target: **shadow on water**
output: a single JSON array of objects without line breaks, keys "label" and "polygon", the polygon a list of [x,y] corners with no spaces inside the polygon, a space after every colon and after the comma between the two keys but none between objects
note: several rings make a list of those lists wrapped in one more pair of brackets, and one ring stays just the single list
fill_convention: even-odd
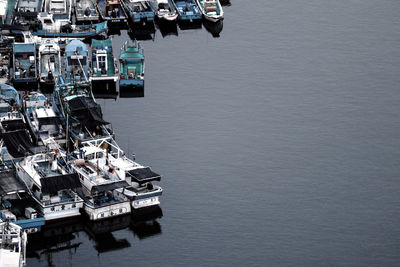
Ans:
[{"label": "shadow on water", "polygon": [[133,212],[130,226],[130,230],[133,232],[134,236],[136,236],[140,239],[144,239],[153,236],[162,234],[161,226],[157,219],[162,218],[163,214],[162,209],[158,206],[151,209],[148,209],[144,212],[136,211],[134,214]]},{"label": "shadow on water", "polygon": [[131,247],[129,240],[125,238],[119,239],[114,236],[113,232],[125,229],[132,231],[134,235],[141,239],[161,234],[161,225],[157,220],[163,217],[163,213],[161,208],[158,206],[140,211],[136,211],[132,214],[98,221],[93,221],[80,217],[46,224],[43,228],[41,232],[29,235],[29,240],[27,248],[27,257],[47,261],[49,266],[53,266],[52,260],[54,255],[64,251],[68,251],[70,255],[76,254],[77,250],[82,243],[80,235],[86,233],[89,239],[93,241],[93,246],[98,253],[102,253]]},{"label": "shadow on water", "polygon": [[131,219],[131,215],[127,215],[123,216],[120,216],[113,218],[97,221],[85,221],[85,231],[89,236],[95,243],[94,247],[98,253],[101,253],[126,248],[131,246],[127,239],[119,239],[115,238],[112,232],[123,229],[129,226]]},{"label": "shadow on water", "polygon": [[82,217],[76,218],[60,221],[54,223],[50,223],[43,226],[41,232],[29,235],[29,241],[27,247],[27,257],[41,259],[43,256],[47,261],[49,266],[52,266],[52,254],[67,250],[72,254],[75,254],[77,249],[83,243],[76,240],[80,233],[84,230]]},{"label": "shadow on water", "polygon": [[202,20],[198,20],[198,21],[189,22],[183,21],[181,21],[178,23],[179,27],[180,30],[184,30],[197,29],[201,29],[202,27]]},{"label": "shadow on water", "polygon": [[231,6],[231,1],[229,0],[220,0],[221,5],[224,6]]},{"label": "shadow on water", "polygon": [[167,36],[174,35],[174,36],[178,36],[178,32],[177,25],[176,23],[158,23],[157,26],[163,38]]},{"label": "shadow on water", "polygon": [[138,27],[131,26],[128,30],[128,34],[131,39],[134,40],[134,39],[141,40],[152,40],[154,41],[156,29],[154,23],[149,23],[144,26]]},{"label": "shadow on water", "polygon": [[223,28],[223,20],[221,20],[215,23],[205,20],[204,19],[203,24],[204,26],[209,33],[211,33],[214,38],[216,38],[220,37],[220,34]]}]

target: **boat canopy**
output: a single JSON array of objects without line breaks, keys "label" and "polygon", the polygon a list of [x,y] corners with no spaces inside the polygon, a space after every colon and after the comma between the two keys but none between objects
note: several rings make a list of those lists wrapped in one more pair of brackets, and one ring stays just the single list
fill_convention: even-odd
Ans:
[{"label": "boat canopy", "polygon": [[57,176],[54,176],[40,179],[41,185],[41,189],[42,193],[48,194],[51,193],[56,193],[61,190],[66,189],[73,189],[81,187],[81,185],[78,174],[74,173],[73,174],[69,174]]},{"label": "boat canopy", "polygon": [[103,120],[101,110],[99,106],[92,98],[83,96],[79,96],[72,99],[68,101],[68,105],[72,116],[76,117],[79,121],[90,129],[97,127],[95,126],[110,124]]},{"label": "boat canopy", "polygon": [[33,148],[33,144],[32,144],[26,131],[23,129],[24,130],[19,130],[8,132],[3,133],[2,136],[5,144],[9,153],[15,158],[22,157],[26,155],[27,154],[32,154]]},{"label": "boat canopy", "polygon": [[150,167],[145,167],[147,168],[139,168],[128,171],[128,173],[135,181],[139,183],[143,183],[153,181],[159,181],[161,180],[161,176],[150,169]]},{"label": "boat canopy", "polygon": [[105,184],[97,185],[93,186],[91,190],[92,194],[95,193],[111,191],[117,189],[127,187],[130,185],[125,181],[123,180],[115,182]]},{"label": "boat canopy", "polygon": [[4,196],[8,194],[14,194],[18,192],[24,192],[27,190],[26,189],[16,178],[13,170],[4,170],[0,172],[0,196]]},{"label": "boat canopy", "polygon": [[14,54],[32,54],[32,56],[35,52],[35,44],[33,43],[15,43],[13,47]]}]

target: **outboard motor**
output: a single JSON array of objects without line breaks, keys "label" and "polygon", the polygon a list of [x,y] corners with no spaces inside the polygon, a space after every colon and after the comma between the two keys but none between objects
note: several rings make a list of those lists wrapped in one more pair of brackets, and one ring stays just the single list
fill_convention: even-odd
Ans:
[{"label": "outboard motor", "polygon": [[91,8],[87,7],[84,12],[85,17],[86,16],[89,16],[91,13],[90,9]]},{"label": "outboard motor", "polygon": [[61,27],[61,32],[66,33],[71,33],[73,31],[72,26],[71,24],[66,24]]},{"label": "outboard motor", "polygon": [[53,81],[54,79],[54,77],[51,70],[49,70],[48,73],[47,80],[49,81]]}]

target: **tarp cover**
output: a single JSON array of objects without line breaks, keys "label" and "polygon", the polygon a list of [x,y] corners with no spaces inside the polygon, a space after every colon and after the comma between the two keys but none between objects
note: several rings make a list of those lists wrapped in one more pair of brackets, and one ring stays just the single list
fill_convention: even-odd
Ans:
[{"label": "tarp cover", "polygon": [[80,122],[90,130],[93,130],[97,126],[109,124],[109,123],[103,120],[102,116],[101,107],[91,98],[81,96],[83,97],[78,97],[71,99],[68,103],[70,111],[71,111],[71,115],[78,119]]},{"label": "tarp cover", "polygon": [[56,193],[60,190],[67,189],[73,189],[81,187],[81,184],[79,179],[78,174],[74,173],[73,174],[69,174],[63,175],[44,178],[41,178],[40,180],[42,188],[41,191],[46,194],[51,193]]},{"label": "tarp cover", "polygon": [[125,181],[119,181],[117,182],[111,183],[94,186],[93,185],[92,190],[91,188],[92,193],[96,193],[109,191],[114,190],[119,188],[123,188],[129,186],[127,182]]},{"label": "tarp cover", "polygon": [[6,120],[2,122],[2,124],[3,128],[7,131],[11,131],[23,129],[25,128],[25,125],[22,119],[18,119],[16,120]]},{"label": "tarp cover", "polygon": [[161,176],[150,169],[150,167],[145,167],[147,168],[140,168],[128,171],[128,173],[135,181],[139,183],[143,183],[151,181],[159,181],[161,180]]},{"label": "tarp cover", "polygon": [[27,154],[32,154],[32,149],[33,145],[29,138],[28,133],[24,130],[16,130],[18,131],[13,131],[4,133],[3,132],[2,137],[9,153],[15,158],[23,157]]},{"label": "tarp cover", "polygon": [[4,196],[8,194],[9,193],[25,191],[26,189],[24,185],[15,177],[14,172],[13,170],[4,170],[0,172],[0,196]]}]

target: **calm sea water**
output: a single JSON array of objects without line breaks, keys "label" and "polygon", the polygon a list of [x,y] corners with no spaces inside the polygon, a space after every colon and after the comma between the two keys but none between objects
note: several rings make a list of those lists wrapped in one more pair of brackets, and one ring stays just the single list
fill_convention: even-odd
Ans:
[{"label": "calm sea water", "polygon": [[[323,0],[293,1],[231,0],[232,5],[224,8],[225,14],[223,29],[218,39],[205,29],[178,30],[178,35],[163,36],[157,30],[154,40],[143,41],[146,58],[145,98],[120,98],[116,100],[101,100],[105,119],[112,122],[119,145],[129,153],[135,152],[137,161],[149,165],[163,176],[162,215],[147,220],[125,217],[98,225],[76,222],[46,232],[46,238],[30,241],[29,266],[322,266],[326,265],[383,266],[398,266],[400,261],[400,125],[399,120],[400,104],[400,2],[396,0],[331,1]],[[114,47],[120,47],[128,36],[123,32],[113,38]]]}]

